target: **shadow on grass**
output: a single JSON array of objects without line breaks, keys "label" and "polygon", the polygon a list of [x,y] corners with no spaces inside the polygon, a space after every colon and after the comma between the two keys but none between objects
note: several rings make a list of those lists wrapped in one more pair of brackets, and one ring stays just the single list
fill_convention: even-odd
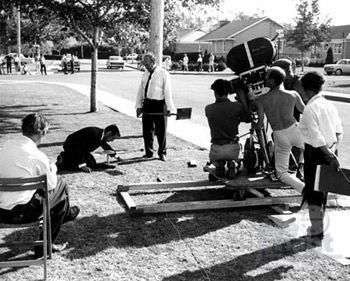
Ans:
[{"label": "shadow on grass", "polygon": [[39,111],[47,109],[47,104],[27,105],[18,104],[16,105],[0,106],[0,135],[3,135],[11,133],[17,133],[21,132],[21,121],[26,115],[34,112],[35,111]]},{"label": "shadow on grass", "polygon": [[[131,216],[125,213],[116,214],[102,217],[95,215],[88,217],[77,218],[74,222],[67,223],[62,228],[56,243],[60,243],[69,242],[70,251],[65,256],[70,259],[80,259],[98,254],[108,248],[127,248],[132,247],[141,248],[180,240],[179,233],[182,239],[197,237],[228,226],[239,223],[242,219],[261,222],[261,215],[251,211],[237,212],[226,212],[206,212],[186,214],[186,219],[184,219],[184,214],[176,213],[167,215],[147,216]],[[15,241],[18,237],[30,235],[29,230],[18,230],[10,233],[2,238],[6,242]]]},{"label": "shadow on grass", "polygon": [[283,243],[245,254],[237,256],[236,258],[228,262],[217,264],[211,267],[202,270],[190,271],[185,271],[179,274],[164,278],[163,281],[194,280],[206,280],[209,274],[210,280],[230,280],[253,281],[258,281],[262,280],[266,281],[281,280],[284,278],[284,274],[293,268],[293,266],[279,266],[268,271],[262,270],[265,272],[252,276],[248,273],[257,269],[271,262],[277,261],[296,254],[305,251],[314,247],[306,237],[302,237],[298,238],[292,239]]}]

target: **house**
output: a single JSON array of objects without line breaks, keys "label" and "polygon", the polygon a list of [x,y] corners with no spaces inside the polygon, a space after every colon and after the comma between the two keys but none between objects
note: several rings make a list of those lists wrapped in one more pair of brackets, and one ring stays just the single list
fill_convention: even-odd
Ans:
[{"label": "house", "polygon": [[322,42],[317,49],[316,53],[316,57],[320,59],[324,62],[327,54],[328,49],[331,47],[333,51],[333,57],[335,62],[343,58],[350,59],[350,25],[342,25],[340,26],[335,26],[331,27],[330,31],[330,35],[331,41],[327,42]]},{"label": "house", "polygon": [[195,41],[202,42],[206,42],[211,44],[210,49],[207,51],[213,53],[217,56],[223,56],[225,57],[232,47],[243,43],[246,41],[253,39],[257,37],[264,37],[273,38],[284,27],[267,17],[262,18],[258,18],[228,22],[218,27],[218,28],[199,38]]},{"label": "house", "polygon": [[[326,58],[328,49],[331,47],[333,51],[333,58],[335,62],[343,58],[347,58],[350,59],[350,25],[343,25],[341,26],[332,26],[330,29],[330,41],[322,42],[317,47],[312,47],[303,54],[307,61],[309,60],[313,63],[319,63],[324,64]],[[284,52],[280,54],[283,57],[300,58],[301,54],[299,50],[296,48],[288,46],[284,48]],[[285,39],[283,39],[283,43],[285,46]]]},{"label": "house", "polygon": [[203,42],[201,42],[195,41],[199,38],[205,35],[207,33],[206,32],[200,29],[184,29],[179,31],[177,42],[173,43],[170,47],[170,51],[178,54],[189,53],[197,53],[210,47],[210,44]]}]

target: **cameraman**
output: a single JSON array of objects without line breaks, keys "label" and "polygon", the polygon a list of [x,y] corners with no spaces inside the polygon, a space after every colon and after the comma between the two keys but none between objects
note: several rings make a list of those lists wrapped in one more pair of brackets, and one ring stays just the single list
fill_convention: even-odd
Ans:
[{"label": "cameraman", "polygon": [[211,146],[209,154],[209,160],[213,163],[216,168],[215,174],[219,177],[225,177],[225,166],[227,161],[229,178],[234,177],[235,173],[235,161],[237,161],[241,150],[238,141],[238,128],[240,122],[251,122],[250,113],[246,112],[245,108],[240,102],[236,101],[233,102],[228,99],[228,95],[231,91],[231,85],[229,81],[221,79],[216,79],[210,88],[214,91],[215,102],[206,106],[205,109],[205,114],[207,118],[211,133]]},{"label": "cameraman", "polygon": [[267,120],[270,124],[273,131],[273,135],[275,146],[275,159],[276,175],[279,180],[289,185],[299,192],[301,193],[304,187],[304,183],[295,176],[288,172],[289,162],[289,157],[293,146],[303,148],[304,144],[298,127],[298,123],[293,115],[294,109],[295,106],[300,112],[303,112],[305,105],[297,92],[285,90],[283,83],[286,76],[285,72],[279,67],[272,67],[267,71],[266,84],[270,89],[268,93],[259,97],[256,102],[257,107],[258,119],[257,128],[263,128],[264,113],[267,118]]}]

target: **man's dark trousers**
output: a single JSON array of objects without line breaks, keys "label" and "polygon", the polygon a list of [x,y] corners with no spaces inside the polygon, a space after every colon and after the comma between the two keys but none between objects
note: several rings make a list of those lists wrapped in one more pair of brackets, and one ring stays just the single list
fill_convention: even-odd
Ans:
[{"label": "man's dark trousers", "polygon": [[305,187],[303,193],[303,199],[308,203],[309,207],[309,213],[311,224],[311,234],[319,235],[323,236],[323,219],[326,205],[327,197],[327,193],[323,192],[315,191],[314,187],[317,165],[329,165],[326,155],[322,152],[320,148],[316,148],[308,144],[305,144],[304,159],[305,162],[304,167],[304,171]]},{"label": "man's dark trousers", "polygon": [[[153,157],[153,151],[154,133],[156,133],[157,138],[159,147],[158,150],[158,156],[166,155],[166,136],[167,122],[167,118],[164,114],[166,109],[165,102],[164,100],[160,100],[144,99],[143,109],[142,124],[144,143],[145,149],[145,153],[147,157]],[[163,115],[149,115],[147,114],[159,113]]]},{"label": "man's dark trousers", "polygon": [[[66,218],[69,214],[70,210],[68,190],[67,185],[62,178],[58,177],[57,185],[55,189],[49,191],[50,212],[51,220],[51,227],[52,243],[54,243],[59,233],[60,229]],[[42,214],[42,209],[43,199],[40,195],[41,191],[37,191],[32,198],[28,203],[16,206],[11,210],[0,209],[0,215],[2,218],[1,220],[6,223],[19,223],[17,224],[25,223],[29,223],[37,221]],[[42,239],[42,232],[40,236]]]}]

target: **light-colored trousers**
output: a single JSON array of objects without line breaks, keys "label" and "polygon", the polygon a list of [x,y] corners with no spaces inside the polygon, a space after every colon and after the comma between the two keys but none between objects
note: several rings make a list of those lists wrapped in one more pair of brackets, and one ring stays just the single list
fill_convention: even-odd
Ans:
[{"label": "light-colored trousers", "polygon": [[294,175],[288,172],[289,166],[289,160],[292,147],[295,146],[299,148],[304,148],[304,143],[300,131],[298,127],[298,123],[296,121],[293,125],[286,129],[281,130],[277,130],[273,132],[275,148],[275,158],[276,176],[280,181],[289,185],[296,190],[301,193],[303,189],[305,184]]}]

